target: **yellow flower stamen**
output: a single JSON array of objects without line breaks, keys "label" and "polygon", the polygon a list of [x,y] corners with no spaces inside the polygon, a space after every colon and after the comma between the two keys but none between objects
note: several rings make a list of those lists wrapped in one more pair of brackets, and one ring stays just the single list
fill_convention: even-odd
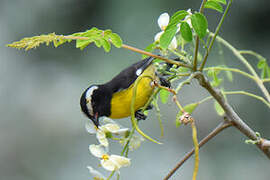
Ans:
[{"label": "yellow flower stamen", "polygon": [[101,158],[104,160],[109,160],[109,155],[107,154],[103,154]]}]

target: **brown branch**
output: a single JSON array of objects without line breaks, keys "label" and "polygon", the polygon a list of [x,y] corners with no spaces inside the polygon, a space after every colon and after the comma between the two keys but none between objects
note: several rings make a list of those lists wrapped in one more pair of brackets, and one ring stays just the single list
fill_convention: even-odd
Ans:
[{"label": "brown branch", "polygon": [[[220,92],[212,87],[208,81],[202,73],[198,72],[196,72],[194,77],[199,81],[200,85],[204,87],[215,99],[221,106],[225,112],[227,117],[233,122],[235,127],[241,132],[246,135],[249,139],[253,140],[257,140],[258,138],[253,130],[238,116],[232,108],[225,100]],[[270,160],[270,152],[269,148],[266,149],[261,146],[261,144],[257,144],[257,146]]]},{"label": "brown branch", "polygon": [[137,52],[141,54],[142,54],[153,57],[159,59],[160,59],[168,63],[177,65],[178,66],[186,67],[191,69],[192,67],[190,65],[182,63],[178,61],[171,60],[161,56],[156,55],[151,53],[137,48],[124,44],[122,44],[122,48],[128,49],[132,51]]},{"label": "brown branch", "polygon": [[270,148],[270,140],[265,139],[261,139],[261,144],[260,144],[263,149],[266,149]]},{"label": "brown branch", "polygon": [[[230,121],[226,120],[225,120],[222,122],[213,130],[204,138],[199,142],[199,147],[201,147],[210,140],[218,134],[223,130],[227,128],[228,127],[232,126],[232,123]],[[172,169],[164,179],[164,180],[168,180],[184,163],[184,162],[192,156],[195,150],[194,147],[192,150],[188,152],[178,164]]]}]

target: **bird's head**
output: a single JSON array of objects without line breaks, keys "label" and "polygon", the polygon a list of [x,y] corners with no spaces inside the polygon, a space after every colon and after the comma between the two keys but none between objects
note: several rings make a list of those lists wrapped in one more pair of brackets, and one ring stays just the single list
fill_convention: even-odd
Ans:
[{"label": "bird's head", "polygon": [[97,111],[97,107],[98,103],[96,101],[96,97],[98,94],[98,92],[99,86],[95,85],[91,85],[93,86],[88,87],[84,92],[81,97],[80,102],[81,109],[87,117],[91,119],[96,126],[97,128],[99,125],[99,112]]}]

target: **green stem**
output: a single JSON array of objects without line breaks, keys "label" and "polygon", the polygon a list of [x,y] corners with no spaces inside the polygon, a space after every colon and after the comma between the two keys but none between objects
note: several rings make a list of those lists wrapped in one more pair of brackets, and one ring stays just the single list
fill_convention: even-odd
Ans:
[{"label": "green stem", "polygon": [[212,38],[209,46],[207,50],[202,63],[199,69],[199,71],[202,71],[205,65],[209,54],[211,50],[213,45],[218,33],[219,33],[221,26],[222,25],[227,14],[232,2],[232,0],[230,0],[226,8],[225,12],[224,12],[222,17],[218,25]]},{"label": "green stem", "polygon": [[171,52],[177,56],[186,63],[190,64],[190,60],[186,57],[180,53],[175,50],[169,49],[170,53]]},{"label": "green stem", "polygon": [[251,79],[255,81],[256,81],[256,78],[253,76],[247,73],[236,68],[232,68],[220,67],[210,67],[202,69],[206,71],[211,70],[218,70],[229,71],[238,73]]},{"label": "green stem", "polygon": [[197,135],[197,131],[196,126],[194,120],[191,122],[192,132],[192,137],[194,145],[195,157],[194,162],[195,160],[193,174],[192,180],[196,180],[197,174],[198,174],[199,162],[199,145]]},{"label": "green stem", "polygon": [[228,91],[223,93],[227,95],[239,94],[246,95],[257,99],[261,101],[270,108],[270,103],[266,101],[263,97],[257,95],[244,91]]},{"label": "green stem", "polygon": [[258,60],[265,59],[264,57],[257,53],[253,51],[249,50],[242,50],[238,52],[242,54],[246,54],[250,55],[255,56]]},{"label": "green stem", "polygon": [[212,99],[214,97],[211,96],[209,96],[199,101],[198,104],[201,104],[207,101]]},{"label": "green stem", "polygon": [[135,111],[134,107],[136,98],[137,91],[137,87],[140,81],[144,78],[148,78],[152,79],[152,77],[150,76],[139,76],[136,80],[134,84],[132,99],[131,104],[131,119],[133,127],[135,128],[137,132],[143,136],[145,138],[153,142],[159,144],[163,144],[153,139],[152,138],[141,131],[137,123],[137,120],[135,118]]},{"label": "green stem", "polygon": [[270,82],[270,78],[265,78],[267,79],[262,79],[263,82]]},{"label": "green stem", "polygon": [[[193,71],[196,71],[197,69],[197,60],[199,45],[199,41],[200,43],[199,38],[199,37],[200,36],[196,35],[196,40],[194,52],[193,68]],[[204,6],[207,0],[203,0],[200,6],[199,12],[202,13],[203,13]]]},{"label": "green stem", "polygon": [[133,127],[130,133],[127,141],[121,153],[121,157],[122,156],[127,153],[125,153],[128,149],[128,147],[131,139],[135,131],[135,127]]},{"label": "green stem", "polygon": [[175,90],[176,94],[177,94],[182,87],[186,84],[189,84],[190,82],[194,77],[194,76],[192,73],[187,79],[179,84]]},{"label": "green stem", "polygon": [[[239,51],[226,41],[222,38],[218,36],[216,37],[217,41],[221,42],[223,45],[230,49],[237,58],[244,64],[254,77],[257,85],[258,85],[261,90],[266,98],[269,103],[270,101],[270,95],[266,88],[265,87],[263,83],[263,80],[259,78],[259,77],[254,69],[243,56]],[[213,35],[212,32],[211,34]]]},{"label": "green stem", "polygon": [[[259,100],[262,102],[270,108],[270,103],[266,101],[263,97],[257,95],[244,91],[229,91],[225,92],[221,92],[226,95],[230,95],[239,94],[249,96]],[[199,101],[198,103],[201,104],[213,98],[212,96],[209,96]]]},{"label": "green stem", "polygon": [[114,175],[115,171],[112,171],[110,175],[107,179],[107,180],[111,180],[109,179]]}]

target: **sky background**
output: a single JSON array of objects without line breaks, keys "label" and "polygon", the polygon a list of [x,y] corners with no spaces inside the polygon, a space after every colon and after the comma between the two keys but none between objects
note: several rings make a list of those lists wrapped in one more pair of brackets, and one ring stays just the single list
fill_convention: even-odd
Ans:
[{"label": "sky background", "polygon": [[[139,0],[135,1],[121,0],[114,1],[96,0],[0,0],[0,7],[0,104],[0,180],[44,180],[55,179],[60,180],[89,179],[90,175],[85,166],[90,165],[97,168],[98,161],[90,155],[88,148],[89,144],[97,143],[95,136],[88,135],[84,127],[87,118],[80,112],[79,99],[84,89],[93,83],[103,83],[109,80],[121,70],[140,59],[140,55],[128,50],[113,48],[109,54],[92,45],[81,51],[75,48],[75,43],[66,44],[58,48],[42,46],[34,50],[26,51],[7,48],[5,45],[21,38],[54,32],[58,34],[69,34],[87,30],[94,26],[103,29],[111,29],[119,34],[125,43],[142,49],[152,42],[155,34],[160,31],[157,22],[158,16],[164,12],[172,14],[178,10],[191,8],[196,11],[200,5],[200,0]],[[156,179],[162,179],[192,147],[191,130],[188,126],[175,129],[175,116],[178,108],[170,101],[168,105],[160,105],[165,129],[165,136],[160,139],[160,129],[155,114],[151,112],[148,119],[140,124],[143,131],[163,142],[163,146],[147,141],[143,142],[141,147],[130,154],[132,165],[121,170],[121,179],[137,180]],[[270,179],[269,160],[254,146],[244,144],[246,137],[233,128],[229,128],[212,140],[200,150],[200,162],[198,179],[202,180],[217,179],[221,180],[236,179]],[[255,1],[235,0],[221,29],[220,35],[238,49],[249,49],[257,52],[268,58],[270,54],[269,48],[270,32],[269,18],[270,14],[270,2],[265,0]],[[269,109],[258,100],[240,95],[228,96],[228,101],[239,115],[251,128],[261,133],[263,137],[270,137],[270,126]],[[209,133],[222,119],[214,112],[213,103],[209,101],[197,108],[193,115],[197,122],[199,140]],[[183,88],[179,96],[183,105],[197,101],[209,95],[194,79],[190,85]],[[235,75],[233,84],[225,80],[225,90],[244,90],[262,95],[255,83],[243,77]],[[225,62],[227,66],[246,70],[232,54],[224,47],[224,61],[217,55],[215,47],[213,53],[209,57],[207,66],[216,65]],[[191,179],[193,168],[193,158],[190,158],[171,179]],[[210,31],[214,31],[220,15],[212,10],[206,10]],[[130,128],[130,121],[126,119],[116,121]],[[119,145],[112,145],[111,151],[116,153],[120,152]],[[256,65],[257,59],[249,58],[251,64]]]}]

